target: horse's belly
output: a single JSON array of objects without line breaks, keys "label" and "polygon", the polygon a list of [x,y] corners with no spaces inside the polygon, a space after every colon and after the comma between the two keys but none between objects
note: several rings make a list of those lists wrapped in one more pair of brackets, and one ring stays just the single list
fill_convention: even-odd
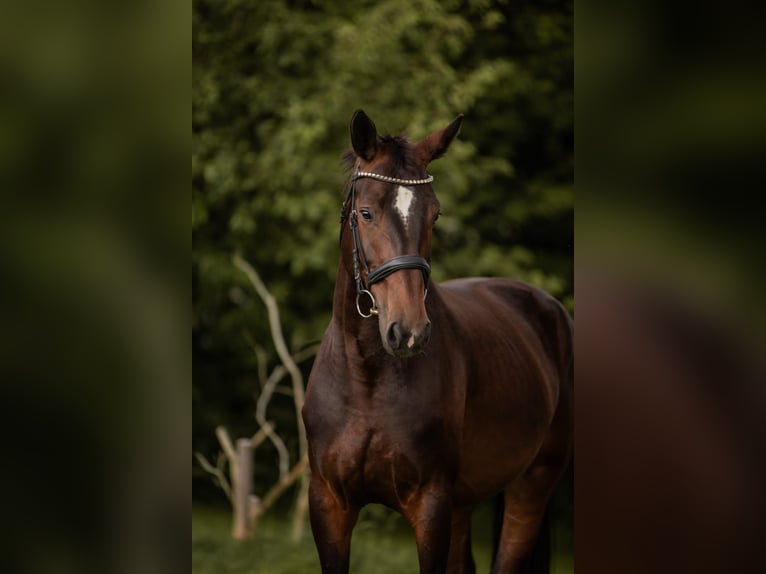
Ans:
[{"label": "horse's belly", "polygon": [[463,428],[460,450],[461,454],[455,495],[462,501],[475,502],[487,499],[502,489],[527,469],[537,455],[549,431],[552,414],[547,406],[543,392],[527,394],[523,405],[507,399],[468,403]]},{"label": "horse's belly", "polygon": [[472,505],[488,499],[505,488],[526,470],[534,459],[543,439],[514,450],[507,445],[498,444],[492,449],[480,449],[464,456],[455,485],[455,500],[458,505]]}]

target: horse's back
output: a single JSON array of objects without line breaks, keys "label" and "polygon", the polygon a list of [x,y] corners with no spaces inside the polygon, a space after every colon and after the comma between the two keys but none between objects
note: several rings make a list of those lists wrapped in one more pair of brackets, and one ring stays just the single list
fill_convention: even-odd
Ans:
[{"label": "horse's back", "polygon": [[544,347],[546,354],[557,366],[560,372],[571,369],[573,350],[573,323],[571,317],[561,303],[542,289],[518,280],[503,278],[462,278],[447,281],[438,285],[444,300],[452,310],[463,310],[457,313],[462,316],[469,316],[471,322],[489,329],[493,326],[501,325],[508,329],[531,329]]}]

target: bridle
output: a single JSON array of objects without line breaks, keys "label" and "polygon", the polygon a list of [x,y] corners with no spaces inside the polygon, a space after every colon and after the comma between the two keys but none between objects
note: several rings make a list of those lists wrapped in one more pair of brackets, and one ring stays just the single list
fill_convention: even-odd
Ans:
[{"label": "bridle", "polygon": [[[384,262],[371,271],[369,268],[362,247],[359,235],[356,205],[356,180],[363,178],[369,178],[393,184],[409,186],[426,184],[433,181],[433,176],[429,175],[423,179],[400,179],[358,169],[351,180],[351,186],[348,196],[349,200],[345,202],[341,214],[341,224],[346,217],[346,209],[349,204],[351,211],[348,218],[353,240],[353,251],[352,256],[357,294],[356,295],[356,305],[358,313],[364,318],[369,318],[378,314],[378,310],[375,299],[370,291],[372,285],[381,281],[395,272],[404,269],[417,269],[422,272],[425,286],[424,298],[427,295],[431,268],[429,262],[424,258],[418,255],[404,255],[396,256]],[[372,306],[367,314],[362,311],[359,300],[363,296],[369,297]],[[361,273],[363,267],[366,278],[366,285]]]}]

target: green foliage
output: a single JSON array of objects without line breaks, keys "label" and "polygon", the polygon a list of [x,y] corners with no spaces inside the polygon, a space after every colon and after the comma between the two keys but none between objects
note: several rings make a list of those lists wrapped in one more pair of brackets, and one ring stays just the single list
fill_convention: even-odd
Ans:
[{"label": "green foliage", "polygon": [[436,228],[433,257],[435,280],[474,275],[512,276],[535,283],[572,305],[573,164],[572,147],[572,2],[529,1],[519,4],[496,0],[347,2],[339,0],[194,0],[193,31],[192,251],[195,447],[213,454],[212,420],[251,427],[252,395],[257,389],[251,340],[272,351],[264,307],[229,260],[235,250],[255,265],[280,304],[287,341],[295,351],[321,338],[331,312],[331,295],[338,263],[338,215],[345,176],[338,159],[348,145],[348,123],[354,109],[363,108],[384,134],[406,130],[414,140],[444,126],[460,112],[466,114],[462,132],[446,157],[430,166],[444,213]]}]

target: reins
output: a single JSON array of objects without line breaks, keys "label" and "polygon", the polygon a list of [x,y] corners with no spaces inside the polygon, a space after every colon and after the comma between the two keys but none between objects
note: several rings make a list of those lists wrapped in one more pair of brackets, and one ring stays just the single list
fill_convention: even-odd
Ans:
[{"label": "reins", "polygon": [[[353,239],[353,248],[352,257],[356,287],[356,304],[357,310],[361,317],[368,318],[378,314],[378,310],[375,299],[370,290],[372,285],[383,280],[390,275],[402,269],[417,269],[422,272],[425,286],[424,298],[427,295],[431,268],[429,262],[424,258],[418,255],[402,255],[391,258],[372,270],[369,269],[364,253],[359,235],[356,205],[356,180],[363,178],[369,178],[393,184],[409,186],[428,184],[433,181],[433,176],[429,175],[423,179],[401,179],[370,172],[357,170],[351,181],[351,188],[349,192],[349,203],[351,211],[348,217]],[[367,315],[362,311],[359,299],[363,296],[367,296],[371,302],[371,307]],[[344,206],[341,217],[341,222],[345,217],[346,207]],[[366,285],[361,272],[363,267],[366,280]]]}]

